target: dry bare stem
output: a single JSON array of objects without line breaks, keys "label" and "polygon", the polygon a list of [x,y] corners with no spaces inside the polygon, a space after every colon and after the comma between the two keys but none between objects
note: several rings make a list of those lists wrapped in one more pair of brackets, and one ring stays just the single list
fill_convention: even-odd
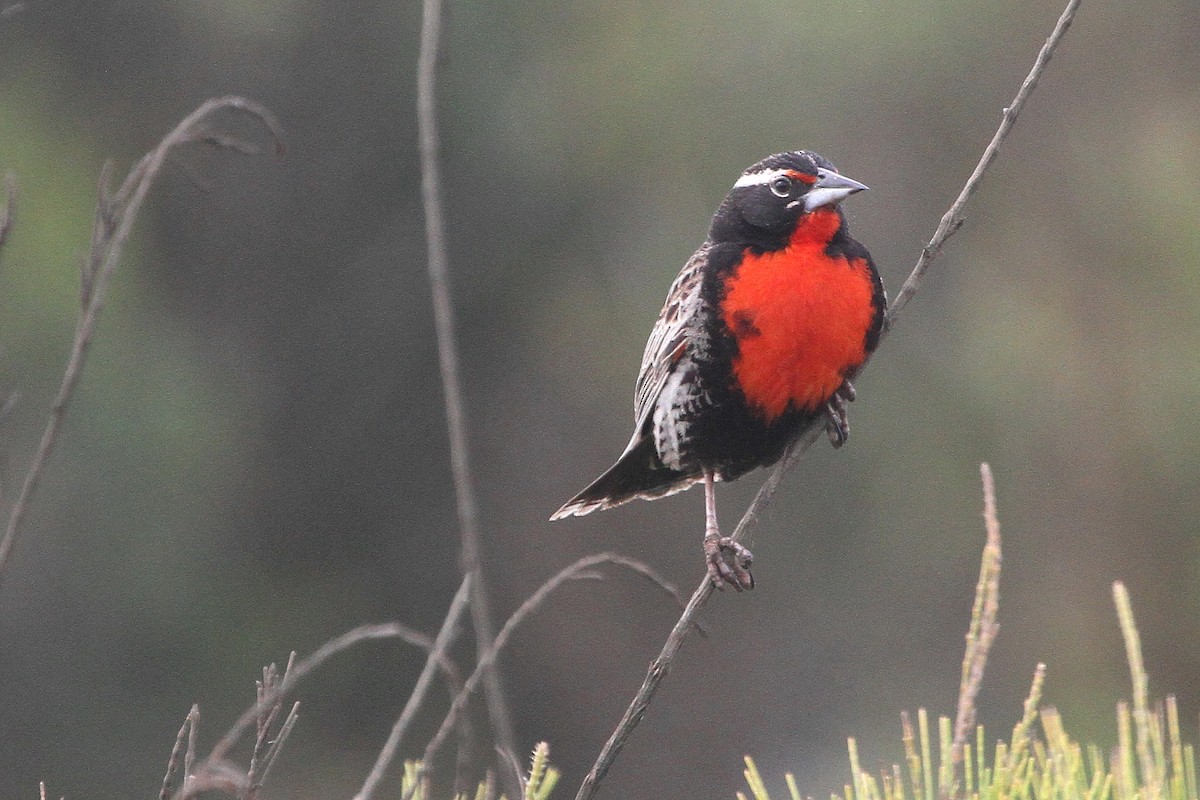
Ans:
[{"label": "dry bare stem", "polygon": [[3,182],[4,201],[0,209],[0,247],[3,246],[11,229],[16,197],[15,179],[12,173],[6,173]]},{"label": "dry bare stem", "polygon": [[[935,230],[887,313],[881,340],[889,333],[900,313],[916,294],[930,266],[946,242],[964,223],[963,209],[978,187],[984,175],[995,159],[1021,111],[1036,87],[1053,54],[1069,29],[1082,0],[1069,0],[1049,37],[1039,52],[1031,69],[1012,101],[1004,110],[1000,124],[971,175]],[[715,589],[706,575],[693,594],[684,612],[668,636],[658,657],[653,660],[643,682],[579,788],[575,800],[590,800],[641,718],[670,667],[691,627],[695,616]],[[819,420],[802,432],[792,444],[747,508],[732,537],[738,540],[744,539],[759,516],[771,503],[784,475],[823,432],[825,420]]]},{"label": "dry bare stem", "polygon": [[401,713],[391,731],[362,787],[355,796],[355,800],[367,800],[372,795],[398,752],[402,740],[424,699],[424,695],[432,678],[432,669],[438,658],[447,652],[457,632],[458,622],[469,603],[473,577],[469,572],[464,577],[448,611],[425,666]]},{"label": "dry bare stem", "polygon": [[[291,665],[283,678],[270,689],[261,693],[255,703],[242,714],[215,745],[207,757],[197,765],[195,755],[195,721],[191,725],[184,775],[200,778],[211,773],[218,784],[227,784],[231,775],[239,773],[238,792],[247,786],[246,775],[238,772],[226,760],[231,750],[252,725],[258,722],[265,707],[279,702],[312,672],[331,658],[363,642],[385,639],[397,639],[428,651],[427,668],[431,662],[445,674],[449,685],[456,689],[461,683],[460,676],[447,654],[451,634],[441,643],[400,623],[394,622],[359,626],[326,642],[309,656]],[[443,632],[456,629],[466,606],[468,580],[464,579],[457,592],[442,627]],[[172,796],[172,800],[185,800],[196,795],[212,782],[207,777],[189,784],[185,784]],[[274,757],[269,753],[264,757],[268,762]],[[198,721],[198,710],[193,707],[193,713]],[[269,769],[269,762],[263,769]]]},{"label": "dry bare stem", "polygon": [[257,793],[263,786],[284,745],[288,739],[298,720],[299,708],[299,702],[295,702],[274,737],[267,744],[267,748],[260,761],[261,765],[256,773],[248,773],[246,797],[251,798],[257,797]]},{"label": "dry bare stem", "polygon": [[[185,750],[185,743],[194,746],[194,737],[195,721],[198,720],[199,710],[197,705],[193,705],[179,731],[169,759],[159,796],[160,800],[167,800],[172,796],[174,789],[172,780],[176,771],[179,767],[179,761]],[[190,772],[191,763],[184,762],[184,773],[185,778]]]},{"label": "dry bare stem", "polygon": [[1144,665],[1142,647],[1127,588],[1122,581],[1114,581],[1112,590],[1121,630],[1125,645],[1132,683],[1132,718],[1137,738],[1135,750],[1144,781],[1150,790],[1157,792],[1156,784],[1159,780],[1159,772],[1155,767],[1156,761],[1154,757],[1150,731],[1152,720],[1149,702],[1149,678]]},{"label": "dry bare stem", "polygon": [[210,98],[182,121],[131,169],[114,196],[108,190],[109,166],[102,170],[91,248],[83,264],[81,280],[82,310],[77,324],[67,365],[47,423],[19,493],[11,509],[3,538],[0,542],[0,581],[4,575],[12,549],[21,530],[47,462],[56,445],[68,407],[82,374],[95,333],[109,283],[119,262],[122,250],[147,195],[173,148],[204,140],[211,132],[207,126],[211,117],[219,111],[230,110],[248,115],[262,124],[275,143],[277,152],[283,152],[281,128],[267,109],[256,102],[237,96]]},{"label": "dry bare stem", "polygon": [[193,774],[196,761],[196,749],[198,738],[198,726],[200,718],[200,711],[198,705],[193,704],[188,716],[187,721],[189,724],[187,745],[184,760],[184,774],[185,778]]},{"label": "dry bare stem", "polygon": [[[465,404],[462,391],[455,336],[455,324],[450,290],[448,260],[442,204],[435,98],[436,74],[442,26],[442,0],[424,0],[417,74],[417,116],[427,248],[427,268],[431,287],[438,354],[449,440],[451,465],[462,548],[462,571],[472,577],[471,616],[475,635],[477,659],[492,648],[494,636],[489,597],[482,569],[482,542],[478,506],[470,467]],[[490,667],[484,675],[486,701],[494,735],[501,750],[515,752],[515,733],[499,673]],[[505,786],[510,797],[518,797],[519,784],[506,779]]]},{"label": "dry bare stem", "polygon": [[976,702],[990,649],[999,631],[999,582],[1002,558],[1000,528],[997,512],[994,481],[990,467],[986,462],[980,465],[984,502],[983,514],[986,531],[986,540],[970,625],[967,635],[952,746],[952,763],[956,769],[961,765],[965,746],[976,722]]},{"label": "dry bare stem", "polygon": [[[6,173],[3,180],[3,205],[0,205],[0,249],[1,251],[11,230],[16,199],[15,179],[12,173]],[[16,392],[0,398],[0,425],[8,418],[17,403],[18,397]],[[6,500],[7,486],[0,479],[0,501]]]},{"label": "dry bare stem", "polygon": [[[602,577],[593,571],[596,567],[608,564],[624,567],[643,577],[682,604],[682,597],[677,589],[644,562],[617,554],[606,552],[582,558],[561,570],[545,582],[518,607],[498,633],[492,647],[482,655],[445,716],[437,732],[425,748],[413,787],[418,786],[433,762],[481,679],[494,664],[514,631],[560,587],[570,581]],[[400,799],[411,800],[411,792]]]},{"label": "dry bare stem", "polygon": [[254,798],[265,782],[270,769],[298,720],[299,702],[295,702],[279,728],[275,730],[275,723],[284,704],[278,690],[294,667],[296,654],[293,650],[281,677],[274,662],[263,669],[263,679],[257,683],[257,713],[256,726],[257,732],[247,773],[244,797]]}]

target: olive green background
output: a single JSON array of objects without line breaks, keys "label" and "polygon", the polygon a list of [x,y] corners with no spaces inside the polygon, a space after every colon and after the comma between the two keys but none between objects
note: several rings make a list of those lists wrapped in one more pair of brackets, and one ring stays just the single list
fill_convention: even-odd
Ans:
[{"label": "olive green background", "polygon": [[[0,427],[4,498],[20,484],[65,363],[78,303],[78,261],[88,245],[96,178],[107,157],[124,169],[207,96],[239,92],[271,107],[287,130],[287,157],[255,159],[195,147],[175,156],[149,199],[113,285],[95,349],[27,529],[0,586],[0,796],[92,798],[155,796],[175,732],[192,702],[202,705],[202,751],[252,698],[258,668],[364,622],[397,619],[433,631],[458,583],[458,545],[424,255],[413,107],[419,4],[212,0],[167,3],[28,0],[0,15],[0,169],[14,171],[21,191],[15,230],[0,256],[0,391],[21,393],[15,414]],[[1200,12],[1194,0],[1088,1],[951,244],[860,382],[849,445],[836,454],[822,441],[791,476],[755,538],[757,590],[717,596],[704,612],[710,639],[691,641],[603,790],[606,797],[731,797],[749,752],[776,786],[786,768],[817,798],[845,783],[844,737],[857,734],[868,768],[898,760],[900,709],[951,713],[982,536],[977,462],[994,464],[1005,536],[1001,631],[983,688],[980,719],[999,735],[1015,721],[1036,662],[1048,663],[1047,695],[1077,737],[1113,742],[1113,701],[1129,693],[1109,584],[1124,578],[1136,604],[1155,693],[1179,692],[1187,737],[1195,740],[1200,684],[1197,520],[1200,500]],[[872,188],[845,204],[853,233],[870,248],[893,295],[975,162],[1061,9],[1045,2],[516,1],[449,5],[439,105],[454,296],[494,606],[506,615],[548,575],[580,555],[608,548],[642,558],[689,590],[701,576],[702,497],[696,492],[551,525],[547,515],[612,461],[627,440],[640,349],[672,277],[702,238],[712,211],[744,166],[780,149],[811,147]],[[570,797],[678,614],[643,581],[621,576],[567,587],[518,634],[503,660],[522,749],[548,738]],[[270,797],[349,797],[356,790],[419,670],[420,655],[397,644],[368,644],[333,662],[301,690],[302,719],[266,793]],[[719,491],[721,516],[730,525],[764,477],[759,472]],[[414,756],[436,722],[430,714],[405,753]]]}]

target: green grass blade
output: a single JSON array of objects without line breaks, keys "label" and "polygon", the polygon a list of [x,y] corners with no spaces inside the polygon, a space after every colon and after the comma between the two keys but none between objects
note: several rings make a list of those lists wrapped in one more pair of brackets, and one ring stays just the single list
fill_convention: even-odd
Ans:
[{"label": "green grass blade", "polygon": [[930,732],[927,711],[923,708],[918,708],[918,726],[921,750],[921,767],[924,784],[923,800],[934,800],[933,787],[933,775],[931,753]]}]

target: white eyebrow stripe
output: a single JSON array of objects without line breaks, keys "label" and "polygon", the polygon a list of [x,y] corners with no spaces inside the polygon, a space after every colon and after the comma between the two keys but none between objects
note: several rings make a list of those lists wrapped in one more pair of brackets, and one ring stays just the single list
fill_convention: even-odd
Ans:
[{"label": "white eyebrow stripe", "polygon": [[733,188],[745,187],[766,184],[779,177],[783,176],[787,176],[795,170],[787,169],[776,169],[752,173],[742,175],[735,183]]}]

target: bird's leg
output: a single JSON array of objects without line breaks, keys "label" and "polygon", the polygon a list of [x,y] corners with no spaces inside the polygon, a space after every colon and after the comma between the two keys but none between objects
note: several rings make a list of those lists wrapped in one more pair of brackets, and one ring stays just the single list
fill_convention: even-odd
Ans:
[{"label": "bird's leg", "polygon": [[826,427],[826,432],[834,448],[840,448],[847,440],[849,435],[848,404],[856,399],[856,391],[850,380],[844,380],[843,383],[826,404],[826,412],[828,419]]},{"label": "bird's leg", "polygon": [[754,588],[754,579],[749,570],[753,557],[750,551],[731,537],[720,536],[716,512],[714,473],[706,470],[704,474],[706,519],[705,535],[703,543],[709,577],[717,589],[723,590],[725,583],[730,583],[738,592]]}]

